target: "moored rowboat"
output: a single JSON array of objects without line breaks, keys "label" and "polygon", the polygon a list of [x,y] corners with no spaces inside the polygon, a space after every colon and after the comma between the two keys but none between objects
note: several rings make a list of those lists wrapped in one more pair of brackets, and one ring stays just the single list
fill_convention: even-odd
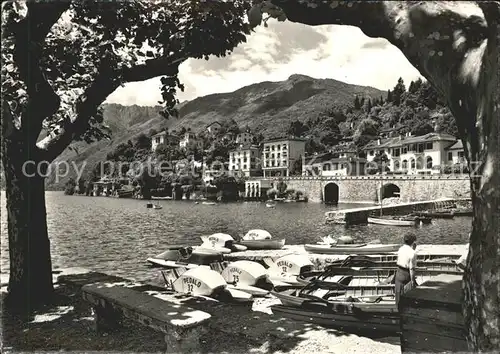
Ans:
[{"label": "moored rowboat", "polygon": [[277,315],[292,319],[328,327],[336,327],[342,329],[352,329],[370,331],[376,331],[392,333],[397,333],[399,330],[399,314],[375,315],[361,311],[346,314],[335,312],[328,312],[328,304],[315,304],[313,305],[308,305],[307,308],[301,308],[279,305],[271,306],[271,309],[275,315]]},{"label": "moored rowboat", "polygon": [[399,244],[349,244],[327,245],[321,245],[307,244],[303,246],[308,253],[325,254],[340,254],[338,255],[347,254],[377,254],[394,252],[398,250],[400,246]]},{"label": "moored rowboat", "polygon": [[401,220],[388,218],[384,218],[368,217],[368,223],[381,225],[394,226],[404,226],[408,227],[410,226],[414,226],[417,224],[417,220]]}]

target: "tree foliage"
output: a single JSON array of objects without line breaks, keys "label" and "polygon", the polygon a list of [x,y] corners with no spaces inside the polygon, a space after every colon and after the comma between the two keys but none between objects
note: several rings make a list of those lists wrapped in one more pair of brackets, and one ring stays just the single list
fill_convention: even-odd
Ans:
[{"label": "tree foliage", "polygon": [[[6,2],[3,6],[3,23],[4,49],[2,53],[2,86],[4,93],[3,99],[8,102],[17,123],[28,120],[18,119],[35,104],[34,99],[45,93],[45,111],[40,113],[39,122],[48,133],[47,137],[38,143],[39,148],[51,150],[47,157],[55,158],[73,139],[82,139],[88,142],[108,136],[98,107],[107,96],[124,83],[161,76],[161,93],[165,116],[176,115],[176,91],[184,88],[178,78],[178,66],[188,58],[203,58],[208,59],[210,55],[225,56],[239,43],[243,41],[250,30],[243,17],[250,5],[247,1],[215,1],[173,0],[164,2],[154,1],[98,2],[56,2],[40,3]],[[23,45],[22,41],[30,42]]]}]

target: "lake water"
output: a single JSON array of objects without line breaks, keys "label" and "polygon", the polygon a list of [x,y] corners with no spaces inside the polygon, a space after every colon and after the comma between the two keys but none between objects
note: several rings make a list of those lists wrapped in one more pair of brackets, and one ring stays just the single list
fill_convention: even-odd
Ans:
[{"label": "lake water", "polygon": [[[219,204],[215,206],[196,204],[192,201],[159,201],[163,209],[147,209],[143,200],[77,196],[66,196],[61,192],[46,192],[48,228],[51,241],[53,268],[78,266],[111,273],[139,280],[151,278],[152,271],[145,265],[145,259],[161,252],[169,244],[187,243],[200,244],[199,236],[219,232],[227,233],[235,237],[257,228],[268,230],[275,238],[286,238],[287,244],[314,243],[329,234],[351,236],[357,241],[368,241],[379,239],[383,242],[401,242],[402,236],[409,229],[374,225],[365,225],[346,228],[342,225],[325,225],[324,213],[329,210],[359,207],[360,204],[341,204],[337,208],[317,203],[280,203],[274,209],[266,208],[264,203],[252,202]],[[468,241],[468,234],[471,229],[471,217],[448,219],[436,219],[429,225],[424,225],[414,229],[420,244],[462,244]],[[7,220],[5,205],[5,192],[1,192],[1,265],[2,273],[8,272],[8,253]]]}]

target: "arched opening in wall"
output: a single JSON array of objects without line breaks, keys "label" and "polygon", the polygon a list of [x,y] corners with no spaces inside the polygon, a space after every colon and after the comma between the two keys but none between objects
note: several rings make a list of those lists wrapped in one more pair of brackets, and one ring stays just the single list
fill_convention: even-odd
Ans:
[{"label": "arched opening in wall", "polygon": [[325,204],[338,204],[339,198],[339,186],[335,183],[331,182],[331,183],[326,184],[324,190],[324,196],[323,200]]},{"label": "arched opening in wall", "polygon": [[424,161],[422,157],[418,157],[416,161],[416,169],[420,170],[423,169],[424,169]]},{"label": "arched opening in wall", "polygon": [[397,185],[390,183],[385,185],[380,189],[382,189],[381,193],[382,197],[382,199],[391,198],[396,198],[400,197],[400,189]]},{"label": "arched opening in wall", "polygon": [[426,168],[428,169],[432,169],[433,165],[433,161],[432,157],[428,156],[426,160]]},{"label": "arched opening in wall", "polygon": [[412,158],[410,161],[410,167],[413,171],[416,167],[416,164],[415,159]]},{"label": "arched opening in wall", "polygon": [[399,171],[400,167],[400,163],[399,160],[395,160],[394,163],[394,171]]}]

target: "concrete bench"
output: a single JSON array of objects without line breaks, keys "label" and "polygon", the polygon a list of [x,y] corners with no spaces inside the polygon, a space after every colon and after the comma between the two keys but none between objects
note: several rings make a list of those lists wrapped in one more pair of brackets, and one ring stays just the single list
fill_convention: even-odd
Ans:
[{"label": "concrete bench", "polygon": [[94,312],[94,323],[96,331],[106,331],[114,329],[121,325],[124,317],[132,320],[165,334],[165,340],[169,352],[185,352],[198,351],[200,344],[200,336],[205,332],[207,323],[210,315],[204,311],[195,310],[183,305],[161,299],[157,297],[124,286],[102,283],[83,285],[82,290],[82,297],[91,304]]}]

